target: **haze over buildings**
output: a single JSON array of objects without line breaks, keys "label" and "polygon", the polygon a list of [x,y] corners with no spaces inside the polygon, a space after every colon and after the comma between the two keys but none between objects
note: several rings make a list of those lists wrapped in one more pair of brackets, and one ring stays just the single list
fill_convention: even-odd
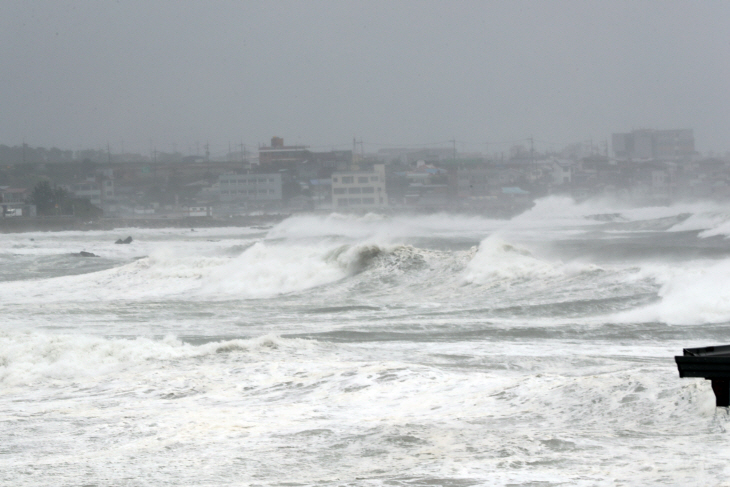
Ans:
[{"label": "haze over buildings", "polygon": [[73,149],[111,149],[111,153],[173,153],[192,154],[217,156],[240,148],[255,149],[280,133],[291,146],[308,145],[312,151],[349,150],[354,135],[368,153],[391,147],[430,145],[456,138],[459,152],[501,153],[531,136],[539,151],[555,150],[580,140],[609,146],[611,134],[650,128],[657,130],[693,128],[698,152],[727,152],[730,129],[730,32],[726,27],[730,2],[704,2],[437,2],[433,1],[305,2],[45,2],[5,1],[0,4],[0,58],[2,77],[0,143]]}]

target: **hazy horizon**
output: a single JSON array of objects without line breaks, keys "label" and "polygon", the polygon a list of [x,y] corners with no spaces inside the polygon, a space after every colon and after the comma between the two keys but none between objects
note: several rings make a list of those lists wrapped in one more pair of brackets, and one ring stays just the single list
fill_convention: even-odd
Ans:
[{"label": "hazy horizon", "polygon": [[321,150],[352,147],[353,135],[364,142],[366,152],[395,145],[434,144],[456,138],[458,151],[507,152],[514,143],[534,137],[536,150],[558,149],[568,144],[590,140],[602,146],[612,133],[641,128],[692,128],[698,152],[730,150],[730,95],[727,88],[730,77],[730,36],[724,24],[730,13],[727,2],[443,2],[425,1],[341,3],[314,2],[126,2],[120,3],[7,1],[0,5],[0,61],[4,67],[0,144],[57,147],[73,150],[111,146],[112,153],[158,151],[192,153],[209,141],[212,154],[228,151],[228,144],[264,145],[276,134],[290,144],[305,144]]}]

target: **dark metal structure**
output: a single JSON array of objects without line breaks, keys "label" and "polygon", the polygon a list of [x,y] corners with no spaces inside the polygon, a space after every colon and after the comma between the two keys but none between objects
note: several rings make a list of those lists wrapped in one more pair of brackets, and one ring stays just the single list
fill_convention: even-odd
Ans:
[{"label": "dark metal structure", "polygon": [[730,407],[730,345],[723,345],[698,348],[683,349],[683,356],[675,356],[680,377],[701,377],[711,381],[713,391],[716,397],[716,407]]}]

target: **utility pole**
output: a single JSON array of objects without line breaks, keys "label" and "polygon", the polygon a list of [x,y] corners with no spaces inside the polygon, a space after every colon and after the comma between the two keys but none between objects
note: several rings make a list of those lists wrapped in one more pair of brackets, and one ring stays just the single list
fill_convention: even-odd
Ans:
[{"label": "utility pole", "polygon": [[209,143],[207,140],[206,143],[204,147],[205,149],[205,158],[206,162],[209,162],[210,151],[209,148]]},{"label": "utility pole", "polygon": [[534,141],[533,137],[531,137],[529,138],[530,142],[530,161],[533,166],[534,164]]}]

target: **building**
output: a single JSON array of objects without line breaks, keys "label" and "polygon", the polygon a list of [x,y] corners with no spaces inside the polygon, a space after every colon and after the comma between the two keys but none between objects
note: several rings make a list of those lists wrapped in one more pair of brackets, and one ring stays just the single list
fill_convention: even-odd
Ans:
[{"label": "building", "polygon": [[271,142],[271,146],[264,146],[259,148],[259,165],[263,168],[269,167],[276,170],[281,169],[292,169],[296,167],[297,163],[305,162],[311,159],[311,154],[307,146],[285,146],[283,137],[272,137]]},{"label": "building", "polygon": [[88,199],[90,203],[98,207],[102,207],[102,186],[94,179],[92,178],[88,180],[80,183],[73,184],[71,187],[71,192],[78,198]]},{"label": "building", "polygon": [[378,152],[378,157],[383,160],[391,162],[397,162],[403,164],[412,164],[421,160],[431,164],[455,160],[456,156],[454,149],[450,148],[390,148],[388,149],[380,149]]},{"label": "building", "polygon": [[551,163],[551,168],[552,184],[557,185],[566,185],[571,184],[573,173],[573,161],[557,160],[553,160]]},{"label": "building", "polygon": [[194,207],[183,207],[183,215],[187,217],[207,217],[213,215],[213,208],[210,206],[198,206]]},{"label": "building", "polygon": [[218,183],[221,202],[254,202],[264,204],[280,203],[282,200],[282,176],[278,173],[270,173],[268,174],[224,174],[219,177]]},{"label": "building", "polygon": [[26,199],[30,196],[29,192],[25,189],[21,188],[13,188],[6,186],[0,186],[0,202],[7,204],[20,204],[24,203]]},{"label": "building", "polygon": [[638,159],[681,160],[689,159],[695,152],[693,129],[665,130],[655,130],[643,129],[633,131],[629,133],[618,133],[612,134],[612,146],[615,156],[622,159]]},{"label": "building", "polygon": [[386,183],[385,166],[381,164],[375,164],[372,171],[358,171],[336,172],[332,174],[332,206],[333,210],[349,209],[354,210],[365,210],[381,208],[388,206],[388,200],[386,192]]},{"label": "building", "polygon": [[36,206],[25,202],[30,197],[30,193],[25,188],[13,188],[6,186],[0,186],[0,218],[8,217],[27,216],[36,216]]}]

